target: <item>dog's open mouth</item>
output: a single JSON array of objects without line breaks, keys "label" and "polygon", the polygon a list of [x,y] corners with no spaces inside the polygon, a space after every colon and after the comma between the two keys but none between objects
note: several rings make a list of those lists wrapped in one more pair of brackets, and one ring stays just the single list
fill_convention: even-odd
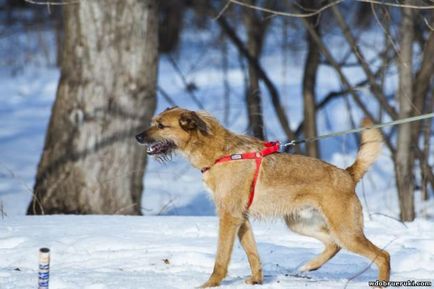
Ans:
[{"label": "dog's open mouth", "polygon": [[167,155],[171,154],[174,149],[176,149],[176,147],[175,143],[169,140],[160,140],[162,141],[157,141],[146,145],[146,153],[149,155]]}]

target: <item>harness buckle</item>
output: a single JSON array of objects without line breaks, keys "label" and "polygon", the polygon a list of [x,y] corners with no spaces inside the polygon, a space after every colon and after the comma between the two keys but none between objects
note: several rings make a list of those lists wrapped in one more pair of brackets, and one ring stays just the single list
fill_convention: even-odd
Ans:
[{"label": "harness buckle", "polygon": [[279,152],[287,152],[288,148],[288,147],[295,146],[296,142],[295,140],[290,140],[292,141],[282,144],[279,145]]},{"label": "harness buckle", "polygon": [[242,155],[240,154],[233,154],[230,156],[231,160],[238,160],[242,159]]}]

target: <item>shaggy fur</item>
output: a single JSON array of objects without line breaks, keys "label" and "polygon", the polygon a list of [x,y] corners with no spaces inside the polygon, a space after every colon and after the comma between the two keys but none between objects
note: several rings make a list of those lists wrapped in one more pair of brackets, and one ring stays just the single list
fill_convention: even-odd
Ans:
[{"label": "shaggy fur", "polygon": [[[212,167],[203,176],[203,181],[210,191],[215,202],[219,219],[219,232],[218,245],[214,269],[208,281],[202,287],[218,286],[226,274],[236,235],[247,254],[252,273],[246,282],[250,284],[262,284],[263,276],[260,261],[248,216],[261,218],[272,217],[282,217],[290,229],[298,233],[318,239],[324,244],[325,248],[323,252],[302,267],[302,271],[316,270],[329,260],[342,248],[366,257],[378,266],[378,280],[389,280],[390,270],[390,258],[387,252],[378,248],[365,237],[363,230],[363,220],[361,204],[355,193],[355,185],[380,154],[382,137],[377,129],[363,130],[361,147],[353,165],[346,169],[341,169],[317,159],[305,156],[280,153],[267,156],[263,159],[256,187],[254,200],[248,211],[247,206],[251,185],[255,169],[255,160],[232,161],[213,165],[219,157],[231,154],[262,150],[264,142],[252,137],[236,134],[226,129],[213,117],[205,112],[195,112],[176,107],[165,111],[155,117],[149,129],[136,136],[140,143],[158,147],[158,154],[163,156],[166,152],[165,144],[169,143],[167,153],[173,149],[182,152],[195,168]],[[368,127],[373,123],[367,120],[363,124]],[[152,149],[147,152],[153,155]]]}]

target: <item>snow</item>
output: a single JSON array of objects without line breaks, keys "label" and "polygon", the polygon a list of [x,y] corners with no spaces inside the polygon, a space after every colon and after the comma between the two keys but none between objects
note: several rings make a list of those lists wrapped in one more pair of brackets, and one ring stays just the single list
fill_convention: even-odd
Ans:
[{"label": "snow", "polygon": [[[0,219],[0,289],[33,289],[37,285],[38,252],[39,247],[50,247],[51,254],[50,289],[82,288],[87,289],[111,288],[124,289],[194,288],[206,281],[213,268],[217,237],[217,219],[213,217],[186,217],[164,216],[131,217],[123,216],[38,216],[30,217],[17,216]],[[322,251],[322,244],[315,240],[292,233],[280,221],[268,222],[252,222],[264,270],[265,282],[262,288],[344,288],[347,281],[371,265],[366,259],[343,250],[334,258],[317,271],[301,274],[296,269]],[[434,234],[432,221],[419,220],[405,225],[388,218],[377,216],[370,220],[366,220],[366,234],[375,244],[388,250],[392,256],[392,280],[434,280]],[[237,241],[228,274],[220,288],[253,288],[242,281],[250,275],[250,269],[244,252]],[[349,282],[347,288],[367,288],[367,281],[376,279],[377,269],[373,266]]]}]

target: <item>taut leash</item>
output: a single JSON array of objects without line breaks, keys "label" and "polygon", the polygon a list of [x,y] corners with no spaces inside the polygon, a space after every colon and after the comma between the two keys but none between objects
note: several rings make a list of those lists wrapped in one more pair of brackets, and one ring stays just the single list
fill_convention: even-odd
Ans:
[{"label": "taut leash", "polygon": [[297,140],[293,140],[289,142],[280,144],[282,149],[289,146],[292,146],[303,143],[316,141],[332,137],[340,136],[348,134],[360,132],[365,130],[372,129],[380,128],[402,124],[432,118],[434,117],[434,113],[430,113],[401,119],[384,123],[373,125],[369,127],[363,127],[342,131],[327,134],[316,137]]}]

